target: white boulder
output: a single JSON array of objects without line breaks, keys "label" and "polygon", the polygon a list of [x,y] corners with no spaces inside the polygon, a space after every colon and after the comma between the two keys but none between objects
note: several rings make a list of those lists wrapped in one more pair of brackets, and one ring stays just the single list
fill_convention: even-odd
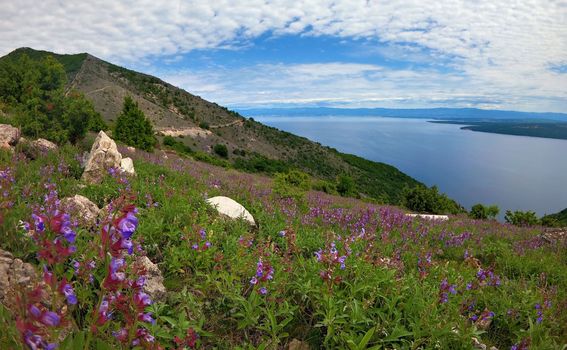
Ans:
[{"label": "white boulder", "polygon": [[422,214],[417,214],[407,213],[409,214],[404,214],[408,217],[416,218],[421,218],[429,220],[434,220],[445,221],[449,219],[450,218],[446,215],[442,215]]},{"label": "white boulder", "polygon": [[241,218],[250,223],[250,225],[255,226],[256,224],[254,219],[252,216],[242,205],[230,198],[222,196],[218,196],[211,198],[207,199],[206,202],[217,210],[221,214],[233,219],[237,219]]},{"label": "white boulder", "polygon": [[97,205],[88,199],[88,198],[81,195],[75,195],[75,196],[62,199],[61,202],[62,207],[71,215],[76,219],[85,224],[86,226],[91,227],[95,226],[100,210]]},{"label": "white boulder", "polygon": [[83,180],[90,183],[100,183],[105,176],[107,176],[109,168],[120,168],[122,159],[122,156],[118,150],[115,142],[102,131],[100,131],[92,147],[85,165],[85,169],[82,176]]},{"label": "white boulder", "polygon": [[122,158],[120,166],[121,170],[127,174],[132,176],[136,175],[133,162],[131,158],[127,157],[126,158]]}]

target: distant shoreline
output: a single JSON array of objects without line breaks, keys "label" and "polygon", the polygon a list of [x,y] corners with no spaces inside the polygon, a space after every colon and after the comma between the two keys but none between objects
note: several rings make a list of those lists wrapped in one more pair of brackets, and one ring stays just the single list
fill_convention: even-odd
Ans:
[{"label": "distant shoreline", "polygon": [[430,123],[466,125],[460,129],[473,131],[497,134],[543,138],[567,140],[567,122],[563,122],[547,121],[543,122],[523,121],[476,121],[472,120],[466,121],[442,120],[429,120]]}]

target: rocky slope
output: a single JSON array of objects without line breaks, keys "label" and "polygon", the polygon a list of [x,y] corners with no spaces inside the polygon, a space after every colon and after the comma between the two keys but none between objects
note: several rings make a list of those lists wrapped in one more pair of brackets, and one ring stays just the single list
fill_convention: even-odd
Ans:
[{"label": "rocky slope", "polygon": [[127,94],[133,97],[161,134],[176,136],[181,142],[195,150],[213,154],[212,149],[215,144],[225,144],[229,152],[229,161],[240,162],[242,168],[263,171],[265,163],[281,162],[287,167],[300,169],[315,177],[334,181],[338,175],[349,175],[359,184],[357,191],[363,196],[369,197],[388,203],[399,203],[403,188],[417,186],[419,182],[394,168],[383,163],[369,162],[339,153],[335,150],[304,138],[269,127],[178,88],[155,77],[129,70],[104,61],[88,54],[62,55],[26,48],[18,49],[1,59],[12,58],[25,54],[37,60],[47,55],[53,55],[65,68],[68,77],[67,91],[78,90],[94,103],[95,107],[111,125],[121,110],[124,98]]}]

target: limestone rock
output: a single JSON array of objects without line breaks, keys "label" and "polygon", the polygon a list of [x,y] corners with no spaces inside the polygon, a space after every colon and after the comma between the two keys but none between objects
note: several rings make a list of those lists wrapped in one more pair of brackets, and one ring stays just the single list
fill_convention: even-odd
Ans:
[{"label": "limestone rock", "polygon": [[0,302],[3,302],[7,298],[10,293],[17,293],[20,287],[26,287],[31,286],[33,281],[38,277],[34,268],[31,264],[25,263],[21,260],[13,257],[11,253],[0,249]]},{"label": "limestone rock", "polygon": [[0,124],[0,148],[4,148],[8,149],[13,150],[13,146],[15,146],[20,138],[20,130],[17,128],[10,125],[4,124]]},{"label": "limestone rock", "polygon": [[40,138],[31,142],[24,138],[21,138],[19,142],[21,144],[25,144],[28,146],[23,148],[24,153],[29,157],[33,159],[37,159],[37,158],[45,155],[49,152],[57,149],[58,147],[56,144],[48,140]]},{"label": "limestone rock", "polygon": [[127,157],[126,158],[122,158],[120,167],[123,172],[129,175],[133,175],[132,176],[136,175],[133,162],[131,158]]},{"label": "limestone rock", "polygon": [[136,263],[139,267],[143,268],[146,272],[146,279],[144,287],[144,292],[151,296],[155,300],[162,300],[165,298],[167,290],[163,284],[164,279],[157,265],[152,262],[147,256],[137,257]]},{"label": "limestone rock", "polygon": [[89,200],[88,198],[81,195],[77,195],[65,198],[61,200],[61,205],[73,218],[78,220],[84,224],[88,227],[92,227],[96,225],[96,221],[100,211],[96,204]]},{"label": "limestone rock", "polygon": [[82,178],[85,181],[91,183],[100,183],[107,174],[110,168],[120,168],[122,157],[118,150],[115,142],[102,131],[100,131],[92,147],[88,158],[85,165],[85,169]]},{"label": "limestone rock", "polygon": [[242,205],[230,198],[222,196],[218,196],[211,198],[207,199],[206,202],[217,210],[221,214],[233,219],[237,219],[241,218],[245,220],[254,226],[256,225],[253,217]]},{"label": "limestone rock", "polygon": [[415,214],[407,213],[409,214],[404,214],[408,217],[416,218],[421,218],[429,220],[434,220],[445,221],[449,219],[450,218],[446,215],[441,215],[421,214]]}]

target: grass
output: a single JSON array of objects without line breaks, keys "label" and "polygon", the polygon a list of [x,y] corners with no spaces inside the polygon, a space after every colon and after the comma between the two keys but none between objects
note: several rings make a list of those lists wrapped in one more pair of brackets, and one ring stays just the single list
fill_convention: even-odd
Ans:
[{"label": "grass", "polygon": [[[218,167],[169,154],[120,151],[134,159],[137,176],[124,183],[110,176],[101,184],[83,186],[80,180],[81,170],[76,157],[80,150],[67,145],[59,151],[33,161],[5,153],[0,154],[0,170],[13,172],[14,182],[2,183],[7,192],[4,197],[1,247],[32,263],[37,263],[37,246],[23,234],[19,221],[27,221],[43,202],[47,183],[55,184],[60,198],[81,193],[101,207],[115,199],[128,187],[135,196],[139,225],[133,237],[163,272],[168,293],[167,299],[149,306],[157,323],[144,326],[164,348],[175,348],[174,338],[187,339],[188,329],[199,335],[193,347],[225,349],[284,349],[292,339],[301,339],[314,349],[472,349],[473,336],[489,346],[507,349],[523,341],[530,343],[530,349],[562,349],[567,335],[567,247],[560,245],[551,245],[540,239],[538,228],[520,228],[491,221],[474,221],[458,215],[444,223],[404,217],[404,210],[311,191],[299,199],[281,198],[272,192],[273,183],[270,178]],[[84,311],[93,308],[97,283],[84,283],[63,264],[79,298],[79,305],[69,307],[69,318],[73,320],[62,348],[72,348],[89,330]],[[226,220],[206,204],[205,199],[217,195],[229,196],[244,205],[260,224],[252,229],[244,222]],[[0,348],[20,348],[14,322],[14,305],[6,304],[0,311],[0,323],[5,331],[0,336]],[[90,348],[129,348],[111,335],[122,319],[118,311],[113,321],[92,338]],[[95,240],[98,234],[79,227],[76,260],[90,254],[87,236]],[[250,283],[257,274],[259,260],[265,274],[273,268],[273,278]],[[95,281],[103,280],[105,272],[101,267],[95,274]],[[538,304],[543,305],[541,322],[538,322]],[[212,244],[209,249],[203,249],[206,240]]]}]

